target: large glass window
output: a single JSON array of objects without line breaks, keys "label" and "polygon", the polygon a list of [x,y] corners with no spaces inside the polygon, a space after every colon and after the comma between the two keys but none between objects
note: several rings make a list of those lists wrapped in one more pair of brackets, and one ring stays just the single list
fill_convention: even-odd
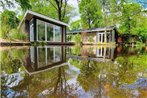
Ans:
[{"label": "large glass window", "polygon": [[48,23],[47,24],[47,41],[53,41],[53,31],[54,33],[53,29],[53,25]]},{"label": "large glass window", "polygon": [[34,41],[34,27],[33,18],[30,22],[30,41]]},{"label": "large glass window", "polygon": [[53,25],[53,24],[42,21],[37,19],[37,27],[38,41],[50,41],[61,42],[61,32],[62,34],[61,27],[59,26]]},{"label": "large glass window", "polygon": [[37,26],[38,36],[38,40],[41,41],[45,41],[45,22],[41,21],[42,20],[37,20]]},{"label": "large glass window", "polygon": [[57,26],[54,26],[54,32],[55,30],[54,34],[55,32],[54,36],[55,35],[54,41],[61,41],[61,27]]}]

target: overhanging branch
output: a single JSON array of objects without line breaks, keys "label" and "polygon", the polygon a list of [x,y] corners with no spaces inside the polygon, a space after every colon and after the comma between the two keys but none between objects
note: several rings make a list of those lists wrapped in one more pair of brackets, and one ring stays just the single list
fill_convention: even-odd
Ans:
[{"label": "overhanging branch", "polygon": [[50,4],[57,10],[59,9],[50,1],[52,0],[46,0],[49,1]]}]

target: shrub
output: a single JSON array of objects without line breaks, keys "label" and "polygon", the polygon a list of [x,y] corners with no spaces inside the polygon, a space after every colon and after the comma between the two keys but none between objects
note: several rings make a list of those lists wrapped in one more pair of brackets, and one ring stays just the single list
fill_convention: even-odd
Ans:
[{"label": "shrub", "polygon": [[21,33],[17,30],[16,29],[12,29],[10,32],[9,37],[10,40],[16,40],[14,39],[23,40],[27,40],[28,38],[27,34],[23,33]]},{"label": "shrub", "polygon": [[1,35],[0,33],[1,36],[0,37],[4,39],[7,39],[9,36],[11,30],[15,28],[17,28],[19,21],[19,19],[17,17],[15,12],[14,11],[4,10],[1,14],[1,33],[0,31]]},{"label": "shrub", "polygon": [[81,43],[81,35],[80,34],[76,34],[73,38],[76,43],[79,44]]}]

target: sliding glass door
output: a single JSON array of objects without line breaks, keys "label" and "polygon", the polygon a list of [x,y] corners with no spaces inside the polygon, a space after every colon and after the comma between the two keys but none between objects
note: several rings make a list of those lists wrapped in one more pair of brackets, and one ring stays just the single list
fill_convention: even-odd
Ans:
[{"label": "sliding glass door", "polygon": [[37,31],[38,37],[38,41],[45,41],[45,22],[40,20],[37,20]]},{"label": "sliding glass door", "polygon": [[62,31],[60,26],[54,25],[50,23],[45,22],[37,19],[37,35],[38,41],[42,41],[55,42],[61,42],[61,40],[62,34],[61,36]]},{"label": "sliding glass door", "polygon": [[61,40],[61,27],[57,26],[54,26],[54,41],[60,42]]}]

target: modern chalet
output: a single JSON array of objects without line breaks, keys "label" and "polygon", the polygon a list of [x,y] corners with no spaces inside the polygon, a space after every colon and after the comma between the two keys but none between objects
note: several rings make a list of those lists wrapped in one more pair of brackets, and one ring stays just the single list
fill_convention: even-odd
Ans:
[{"label": "modern chalet", "polygon": [[66,42],[66,27],[69,25],[65,23],[48,17],[38,13],[28,10],[25,14],[23,19],[20,24],[19,27],[21,31],[27,33],[29,36],[29,41],[32,42],[55,42],[59,43],[63,42],[62,43]]},{"label": "modern chalet", "polygon": [[82,43],[85,44],[102,44],[111,43],[115,43],[113,44],[117,43],[117,40],[118,32],[115,26],[111,26],[109,27],[99,28],[95,28],[83,30],[76,30],[68,31],[67,36],[68,41],[71,41],[71,37],[76,34],[80,34],[81,35]]}]

